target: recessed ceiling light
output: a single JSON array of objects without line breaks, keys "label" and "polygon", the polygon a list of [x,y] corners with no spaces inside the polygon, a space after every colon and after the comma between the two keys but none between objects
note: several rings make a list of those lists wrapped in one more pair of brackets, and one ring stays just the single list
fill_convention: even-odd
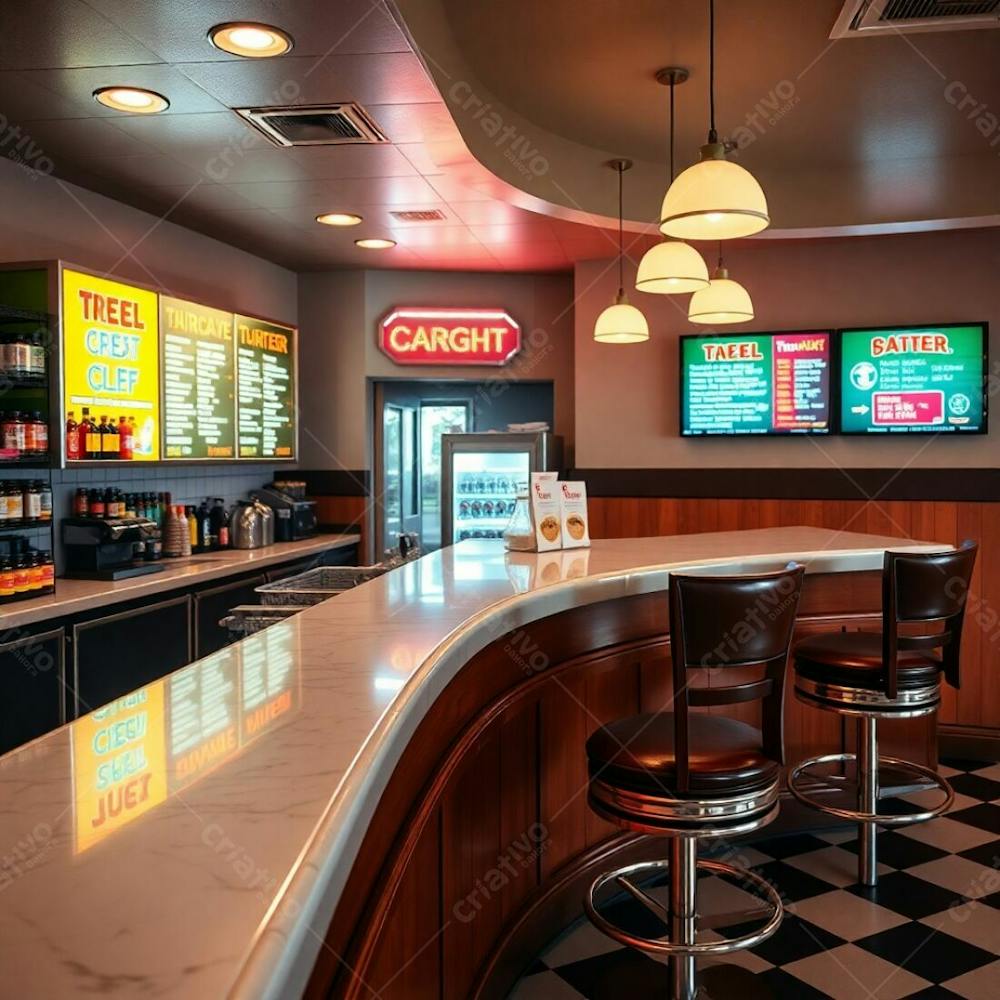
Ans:
[{"label": "recessed ceiling light", "polygon": [[396,246],[396,241],[385,238],[365,238],[356,240],[355,245],[361,248],[368,249],[388,249]]},{"label": "recessed ceiling light", "polygon": [[360,224],[363,220],[361,216],[354,213],[334,212],[320,214],[315,217],[316,222],[326,225],[346,227]]},{"label": "recessed ceiling light", "polygon": [[135,114],[155,114],[166,110],[169,106],[169,99],[153,91],[140,88],[117,86],[101,87],[93,92],[93,96],[98,103],[117,111]]},{"label": "recessed ceiling light", "polygon": [[292,49],[293,41],[290,35],[278,28],[265,24],[253,22],[227,22],[213,27],[209,32],[209,38],[214,46],[229,53],[248,58],[265,58],[283,55]]}]

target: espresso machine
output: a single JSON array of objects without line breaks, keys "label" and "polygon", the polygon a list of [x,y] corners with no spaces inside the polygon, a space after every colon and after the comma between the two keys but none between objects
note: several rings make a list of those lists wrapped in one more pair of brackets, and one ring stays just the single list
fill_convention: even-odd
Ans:
[{"label": "espresso machine", "polygon": [[159,539],[159,527],[155,521],[139,518],[117,519],[82,518],[73,517],[63,519],[61,523],[66,565],[65,576],[70,578],[112,581],[163,571],[164,567],[158,561],[147,561],[146,553],[154,551]]},{"label": "espresso machine", "polygon": [[292,541],[307,538],[318,533],[318,520],[315,501],[305,500],[304,495],[305,484],[278,482],[269,484],[262,488],[249,491],[251,497],[267,506],[273,511],[275,521],[274,540],[280,542]]}]

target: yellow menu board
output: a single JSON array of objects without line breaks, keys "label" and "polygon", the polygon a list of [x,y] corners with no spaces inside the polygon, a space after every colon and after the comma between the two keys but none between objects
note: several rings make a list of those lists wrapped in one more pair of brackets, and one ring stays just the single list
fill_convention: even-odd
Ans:
[{"label": "yellow menu board", "polygon": [[64,412],[72,410],[79,421],[84,407],[89,408],[91,418],[98,422],[104,416],[117,425],[121,416],[134,419],[135,429],[132,450],[133,460],[158,461],[160,431],[158,295],[154,292],[66,268],[62,271],[62,333],[64,385]]},{"label": "yellow menu board", "polygon": [[167,799],[166,742],[164,719],[164,681],[157,681],[77,720],[72,728],[75,819],[75,854],[84,851]]}]

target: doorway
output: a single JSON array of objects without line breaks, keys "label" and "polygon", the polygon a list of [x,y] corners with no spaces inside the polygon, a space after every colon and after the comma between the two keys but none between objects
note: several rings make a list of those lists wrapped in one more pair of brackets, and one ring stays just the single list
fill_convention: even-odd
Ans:
[{"label": "doorway", "polygon": [[374,423],[372,467],[374,475],[376,560],[396,541],[400,532],[413,532],[419,535],[423,551],[433,551],[441,546],[442,500],[441,436],[446,433],[505,431],[511,421],[543,421],[552,426],[555,390],[551,382],[526,381],[498,383],[398,379],[373,381]]}]

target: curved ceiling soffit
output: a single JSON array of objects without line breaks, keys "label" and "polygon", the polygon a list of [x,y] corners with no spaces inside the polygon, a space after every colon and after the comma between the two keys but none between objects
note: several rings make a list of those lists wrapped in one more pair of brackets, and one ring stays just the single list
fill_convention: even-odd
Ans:
[{"label": "curved ceiling soffit", "polygon": [[[426,150],[442,170],[464,186],[531,212],[591,226],[617,227],[617,183],[612,171],[601,167],[629,151],[604,149],[579,143],[544,128],[501,101],[483,83],[457,43],[441,0],[392,0],[400,24],[436,86],[465,146],[428,144]],[[772,227],[751,239],[825,238],[1000,226],[1000,214],[995,211],[995,182],[973,157],[956,157],[949,160],[894,161],[880,178],[865,172],[865,164],[836,164],[827,169],[753,170],[769,198]],[[667,182],[666,164],[634,158],[624,191],[625,230],[656,235],[658,213]],[[678,170],[695,161],[697,151],[680,151]],[[917,195],[908,205],[907,191]]]}]

